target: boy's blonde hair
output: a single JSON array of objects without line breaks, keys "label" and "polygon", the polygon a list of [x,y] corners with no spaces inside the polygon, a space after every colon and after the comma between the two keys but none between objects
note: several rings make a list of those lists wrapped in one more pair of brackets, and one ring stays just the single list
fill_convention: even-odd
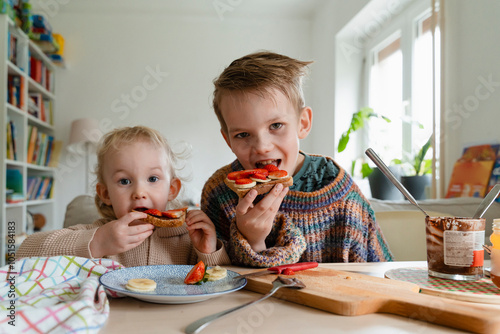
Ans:
[{"label": "boy's blonde hair", "polygon": [[220,105],[222,98],[225,94],[254,91],[264,96],[270,95],[270,89],[277,89],[283,93],[299,111],[305,107],[305,102],[302,89],[302,80],[307,72],[307,66],[313,62],[309,61],[301,61],[282,55],[266,51],[246,55],[238,59],[233,61],[220,75],[214,82],[213,107],[220,123],[223,132],[227,134],[227,126],[222,116]]},{"label": "boy's blonde hair", "polygon": [[[148,143],[159,149],[163,149],[166,154],[168,168],[171,179],[179,178],[176,169],[178,157],[172,149],[167,141],[160,132],[151,128],[143,126],[136,126],[134,127],[128,127],[118,128],[106,134],[101,140],[97,149],[97,163],[95,168],[96,182],[105,184],[103,175],[104,165],[104,160],[107,154],[113,150],[119,150],[121,146],[128,145],[140,141]],[[100,214],[105,218],[116,219],[112,206],[105,204],[96,193],[95,198],[95,203]]]}]

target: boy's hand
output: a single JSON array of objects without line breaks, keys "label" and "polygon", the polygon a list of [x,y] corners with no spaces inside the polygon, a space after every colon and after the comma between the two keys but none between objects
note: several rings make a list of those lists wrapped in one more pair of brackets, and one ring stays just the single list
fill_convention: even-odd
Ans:
[{"label": "boy's hand", "polygon": [[90,244],[90,250],[92,257],[97,258],[119,254],[138,246],[153,233],[154,225],[137,220],[139,219],[146,218],[147,214],[140,212],[129,212],[119,219],[107,223],[97,229]]},{"label": "boy's hand", "polygon": [[259,252],[266,249],[265,240],[271,231],[273,226],[274,219],[284,198],[288,191],[289,187],[283,188],[283,184],[277,184],[267,195],[254,206],[253,202],[257,196],[257,191],[253,190],[249,191],[246,196],[241,199],[236,208],[236,223],[240,232],[247,240],[254,251]]},{"label": "boy's hand", "polygon": [[199,252],[203,253],[208,254],[212,253],[216,251],[217,244],[217,240],[215,227],[210,219],[203,211],[199,210],[190,210],[187,214],[186,219],[186,223],[190,238],[194,246]]}]

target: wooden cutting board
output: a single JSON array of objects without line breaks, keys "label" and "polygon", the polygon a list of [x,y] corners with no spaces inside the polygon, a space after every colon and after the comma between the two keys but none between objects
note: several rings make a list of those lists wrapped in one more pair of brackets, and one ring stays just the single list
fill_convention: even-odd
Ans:
[{"label": "wooden cutting board", "polygon": [[[500,310],[488,307],[419,293],[419,286],[413,283],[398,281],[355,273],[323,268],[317,268],[296,272],[294,276],[306,284],[306,288],[300,290],[285,288],[281,288],[275,293],[274,297],[341,315],[354,316],[375,313],[389,313],[478,333],[500,333]],[[264,294],[272,288],[272,283],[278,275],[270,274],[268,275],[247,278],[248,282],[245,289]],[[247,269],[240,273],[249,273]]]}]

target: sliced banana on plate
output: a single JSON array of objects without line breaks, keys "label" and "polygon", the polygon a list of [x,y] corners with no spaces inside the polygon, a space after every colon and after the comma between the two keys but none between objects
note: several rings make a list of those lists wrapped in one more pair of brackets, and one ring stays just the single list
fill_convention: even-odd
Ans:
[{"label": "sliced banana on plate", "polygon": [[222,279],[226,277],[227,275],[227,271],[226,269],[219,266],[216,266],[206,270],[207,278],[208,281],[214,281]]},{"label": "sliced banana on plate", "polygon": [[155,281],[150,279],[140,278],[136,279],[129,279],[125,287],[129,290],[136,292],[147,292],[155,290],[157,285]]}]

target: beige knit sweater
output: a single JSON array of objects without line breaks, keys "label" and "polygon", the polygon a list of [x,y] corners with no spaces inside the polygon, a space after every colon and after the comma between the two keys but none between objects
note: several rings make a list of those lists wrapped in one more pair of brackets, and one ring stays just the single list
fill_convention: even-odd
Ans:
[{"label": "beige knit sweater", "polygon": [[[138,246],[125,252],[115,255],[104,257],[112,259],[127,267],[164,264],[194,264],[201,260],[208,266],[221,265],[229,265],[230,261],[222,242],[218,239],[217,249],[214,253],[206,254],[198,252],[191,242],[186,225],[174,228],[156,228],[151,236]],[[105,219],[100,219],[92,224],[82,224],[54,231],[40,232],[30,235],[21,245],[16,254],[16,259],[26,257],[69,255],[92,258],[89,247],[95,232],[109,220]]]}]

